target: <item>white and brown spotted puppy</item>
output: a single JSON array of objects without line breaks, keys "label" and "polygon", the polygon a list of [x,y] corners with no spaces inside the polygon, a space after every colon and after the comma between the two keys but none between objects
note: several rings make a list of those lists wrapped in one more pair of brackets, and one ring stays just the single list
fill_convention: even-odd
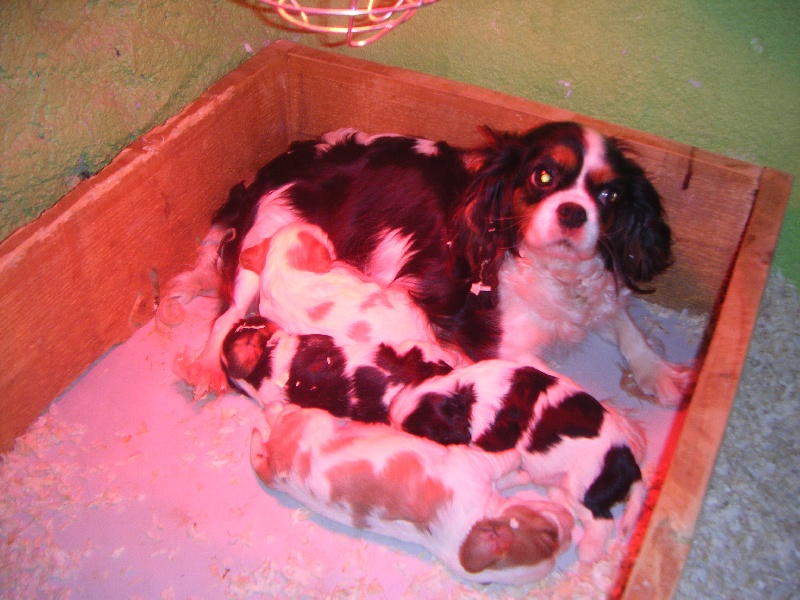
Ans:
[{"label": "white and brown spotted puppy", "polygon": [[505,498],[495,490],[494,482],[520,465],[517,451],[490,454],[467,446],[443,446],[384,425],[340,421],[325,411],[275,403],[266,412],[271,431],[266,442],[257,429],[252,433],[250,455],[255,472],[268,487],[288,494],[310,509],[337,522],[421,545],[457,575],[473,582],[523,584],[542,578],[552,569],[556,556],[570,545],[571,516],[560,504],[542,499]]},{"label": "white and brown spotted puppy", "polygon": [[398,345],[408,340],[421,341],[433,344],[438,342],[424,312],[414,303],[406,290],[397,284],[383,286],[345,262],[337,261],[333,246],[325,232],[317,226],[302,221],[284,226],[260,246],[245,252],[245,258],[252,256],[254,262],[259,261],[258,254],[263,253],[264,257],[260,278],[259,313],[292,334],[328,334],[340,345],[357,343],[377,345],[383,343]]},{"label": "white and brown spotted puppy", "polygon": [[395,347],[384,344],[349,344],[341,347],[329,336],[320,334],[290,335],[262,316],[251,316],[237,323],[227,335],[222,347],[222,363],[229,378],[236,387],[265,406],[275,399],[283,398],[302,407],[324,409],[338,417],[344,417],[363,422],[388,422],[389,403],[399,389],[405,385],[418,384],[431,377],[449,372],[453,368],[445,361],[450,357],[439,346],[422,342],[407,342]]},{"label": "white and brown spotted puppy", "polygon": [[522,469],[517,482],[505,481],[507,485],[530,482],[545,486],[575,512],[584,529],[583,537],[578,543],[578,557],[585,562],[594,562],[601,556],[614,527],[611,507],[630,498],[620,524],[621,533],[626,536],[635,523],[645,495],[640,465],[644,458],[645,444],[642,432],[620,414],[592,397],[571,381],[552,372],[501,360],[486,360],[402,389],[394,398],[390,412],[391,424],[405,431],[445,444],[472,444],[489,452],[503,452],[515,447],[520,452]]}]

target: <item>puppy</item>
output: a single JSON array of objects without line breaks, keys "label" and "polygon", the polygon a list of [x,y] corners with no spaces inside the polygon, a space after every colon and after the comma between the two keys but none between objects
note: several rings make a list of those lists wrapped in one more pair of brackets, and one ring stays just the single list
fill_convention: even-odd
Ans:
[{"label": "puppy", "polygon": [[568,512],[556,502],[502,497],[492,483],[520,465],[517,451],[491,454],[464,446],[444,446],[381,425],[340,421],[325,411],[275,403],[266,412],[271,431],[267,441],[254,429],[250,447],[251,462],[259,478],[270,488],[288,494],[315,512],[340,523],[421,545],[457,575],[472,582],[522,584],[540,579],[552,569],[556,556],[569,546],[572,520]]},{"label": "puppy", "polygon": [[[640,167],[624,155],[618,143],[574,122],[547,123],[521,134],[487,131],[487,142],[478,148],[456,149],[445,143],[391,134],[371,136],[351,130],[336,131],[318,140],[297,143],[263,168],[249,185],[238,184],[214,220],[206,244],[219,247],[218,261],[199,260],[194,271],[216,269],[223,308],[200,355],[185,359],[179,370],[200,396],[226,387],[219,359],[223,338],[259,295],[259,270],[247,257],[284,225],[296,222],[315,223],[329,235],[336,256],[383,286],[393,282],[404,288],[426,315],[440,341],[456,343],[472,360],[500,357],[534,361],[552,344],[577,343],[593,329],[617,344],[641,390],[663,406],[678,405],[691,383],[691,370],[666,362],[654,352],[626,313],[629,292],[647,292],[643,286],[671,264],[671,235],[658,194]],[[180,276],[166,294],[165,308],[175,299],[185,301],[215,276],[199,274]]]},{"label": "puppy", "polygon": [[520,452],[523,472],[512,485],[530,482],[550,488],[552,497],[558,497],[575,512],[585,532],[578,544],[579,559],[587,563],[599,559],[613,530],[612,506],[631,497],[620,525],[622,535],[627,535],[638,517],[645,491],[639,464],[644,460],[645,444],[643,433],[610,407],[603,405],[572,382],[551,372],[502,360],[488,360],[454,370],[449,373],[400,390],[391,403],[390,420],[398,429],[445,444],[472,444],[489,452],[503,452],[515,447]]},{"label": "puppy", "polygon": [[[381,343],[396,345],[411,340],[432,344],[437,341],[425,314],[413,301],[405,289],[395,284],[380,285],[347,263],[336,260],[333,245],[322,229],[309,223],[299,222],[284,226],[258,247],[249,249],[242,254],[243,259],[264,253],[263,267],[260,277],[259,313],[292,334],[318,333],[331,336],[338,344],[356,343],[377,345]],[[251,264],[259,259],[251,258]]]},{"label": "puppy", "polygon": [[445,361],[448,357],[438,346],[417,342],[403,343],[396,348],[385,344],[359,344],[337,345],[332,337],[320,334],[290,335],[262,316],[254,316],[242,320],[233,327],[223,343],[222,360],[225,369],[234,386],[265,406],[274,400],[283,398],[302,407],[322,408],[335,416],[363,422],[380,422],[388,424],[389,403],[401,386],[420,383],[431,377],[448,373],[453,368]]}]

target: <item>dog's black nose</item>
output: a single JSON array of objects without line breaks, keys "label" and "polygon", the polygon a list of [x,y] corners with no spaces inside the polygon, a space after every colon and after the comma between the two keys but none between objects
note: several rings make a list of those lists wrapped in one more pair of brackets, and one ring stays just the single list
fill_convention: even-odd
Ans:
[{"label": "dog's black nose", "polygon": [[569,229],[575,229],[581,227],[587,220],[587,215],[585,209],[577,203],[571,202],[566,202],[558,206],[557,211],[559,223],[561,226]]}]

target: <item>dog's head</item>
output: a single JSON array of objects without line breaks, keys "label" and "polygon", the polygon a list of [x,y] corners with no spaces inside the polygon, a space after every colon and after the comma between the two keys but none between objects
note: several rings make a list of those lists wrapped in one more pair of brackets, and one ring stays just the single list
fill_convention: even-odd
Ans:
[{"label": "dog's head", "polygon": [[599,254],[623,285],[640,292],[639,283],[649,281],[671,263],[671,235],[658,194],[639,166],[624,155],[618,143],[574,122],[557,122],[543,125],[521,134],[498,132],[486,129],[490,143],[465,158],[472,176],[464,202],[457,213],[455,242],[468,258],[476,280],[495,288],[500,261],[506,252],[579,262]]}]

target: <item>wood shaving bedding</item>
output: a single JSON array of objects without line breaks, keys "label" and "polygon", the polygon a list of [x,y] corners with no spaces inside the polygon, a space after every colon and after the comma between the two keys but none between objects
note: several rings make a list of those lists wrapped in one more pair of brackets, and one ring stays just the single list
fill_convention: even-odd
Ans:
[{"label": "wood shaving bedding", "polygon": [[[213,309],[211,300],[200,298],[191,303],[183,325],[163,332],[148,323],[124,344],[110,351],[54,402],[0,463],[0,587],[9,598],[53,597],[238,598],[282,596],[296,598],[455,598],[606,597],[616,578],[628,545],[622,540],[613,540],[604,559],[593,565],[578,564],[573,549],[562,556],[554,573],[532,586],[475,585],[457,580],[419,547],[331,523],[261,485],[248,463],[249,437],[252,427],[267,427],[256,403],[234,392],[213,400],[192,403],[190,390],[172,374],[169,366],[176,351],[202,346]],[[599,398],[611,398],[645,427],[649,442],[647,472],[651,471],[675,414],[620,391],[617,365],[621,359],[614,347],[595,338],[558,360],[555,366]],[[702,321],[642,304],[636,307],[635,318],[645,320],[656,344],[664,347],[670,360],[680,362],[692,359],[704,325]]]}]

